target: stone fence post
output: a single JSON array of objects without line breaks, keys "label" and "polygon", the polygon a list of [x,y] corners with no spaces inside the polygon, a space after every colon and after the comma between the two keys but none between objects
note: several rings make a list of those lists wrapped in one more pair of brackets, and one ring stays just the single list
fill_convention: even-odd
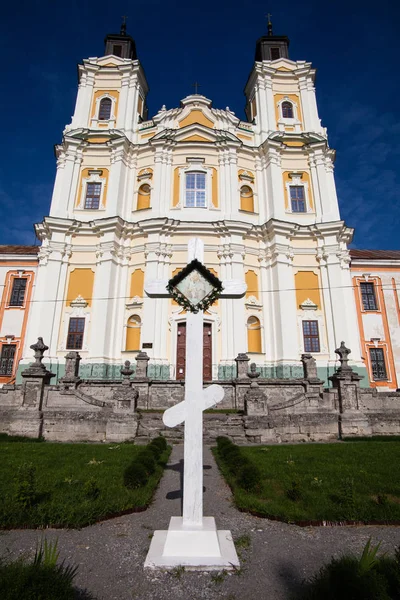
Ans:
[{"label": "stone fence post", "polygon": [[354,372],[352,368],[348,364],[348,357],[351,352],[350,348],[346,348],[345,344],[342,340],[340,347],[334,351],[339,355],[340,366],[336,372],[328,379],[332,382],[333,388],[337,389],[339,401],[339,410],[341,414],[347,411],[355,411],[359,410],[359,399],[360,381],[363,377]]},{"label": "stone fence post", "polygon": [[37,343],[29,346],[34,352],[35,361],[30,364],[28,368],[22,371],[21,375],[23,379],[22,392],[22,411],[14,421],[21,435],[26,435],[29,437],[39,437],[42,433],[42,408],[45,385],[49,385],[51,378],[56,375],[46,369],[42,363],[44,352],[49,348],[43,343],[43,338],[39,337]]},{"label": "stone fence post", "polygon": [[239,353],[235,360],[237,367],[237,373],[236,378],[239,379],[247,379],[248,375],[248,363],[250,359],[246,353]]},{"label": "stone fence post", "polygon": [[149,357],[146,352],[140,352],[137,354],[136,359],[136,371],[134,377],[134,379],[147,379],[147,373],[148,367]]},{"label": "stone fence post", "polygon": [[73,385],[75,386],[81,381],[79,377],[79,369],[81,358],[80,354],[75,351],[70,351],[65,357],[66,361],[65,364],[65,372],[64,376],[60,379],[60,383],[66,386]]}]

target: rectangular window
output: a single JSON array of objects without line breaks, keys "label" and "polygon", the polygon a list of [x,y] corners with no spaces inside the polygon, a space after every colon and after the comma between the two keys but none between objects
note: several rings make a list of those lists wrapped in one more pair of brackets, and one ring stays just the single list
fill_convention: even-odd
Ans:
[{"label": "rectangular window", "polygon": [[206,174],[204,173],[191,172],[186,174],[185,185],[185,207],[206,207]]},{"label": "rectangular window", "polygon": [[302,321],[303,329],[304,348],[305,352],[320,352],[320,345],[319,336],[318,321]]},{"label": "rectangular window", "polygon": [[362,282],[360,284],[362,299],[363,309],[366,311],[374,311],[378,310],[375,293],[374,283],[370,283]]},{"label": "rectangular window", "polygon": [[19,278],[14,278],[12,288],[10,299],[9,306],[21,307],[24,303],[26,289],[27,283],[27,279]]},{"label": "rectangular window", "polygon": [[100,204],[101,188],[102,183],[87,183],[85,201],[84,209],[98,209]]},{"label": "rectangular window", "polygon": [[372,376],[375,381],[380,380],[387,380],[387,375],[384,354],[383,348],[370,348],[370,356],[372,371]]},{"label": "rectangular window", "polygon": [[83,339],[85,324],[85,318],[70,318],[69,323],[68,335],[67,342],[67,349],[75,350],[82,349],[83,345]]},{"label": "rectangular window", "polygon": [[16,344],[4,344],[1,349],[0,364],[0,376],[11,376],[13,372],[14,360],[16,348]]},{"label": "rectangular window", "polygon": [[271,50],[271,60],[275,60],[280,58],[280,48],[278,47],[272,47]]},{"label": "rectangular window", "polygon": [[116,57],[121,57],[122,55],[122,45],[113,45],[113,55],[118,56]]},{"label": "rectangular window", "polygon": [[290,186],[291,211],[297,213],[302,212],[306,212],[305,195],[304,186]]}]

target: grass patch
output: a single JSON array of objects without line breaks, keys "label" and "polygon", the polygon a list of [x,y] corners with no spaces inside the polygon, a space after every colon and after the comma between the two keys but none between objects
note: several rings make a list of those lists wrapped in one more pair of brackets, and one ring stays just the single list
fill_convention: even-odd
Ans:
[{"label": "grass patch", "polygon": [[340,444],[296,445],[249,447],[237,447],[218,439],[218,449],[213,450],[220,468],[232,489],[236,506],[240,509],[262,516],[293,522],[338,522],[349,521],[390,523],[400,521],[400,470],[394,467],[400,460],[400,442],[393,441],[383,444],[379,442],[363,442]]},{"label": "grass patch", "polygon": [[124,471],[143,451],[145,447],[128,444],[73,444],[22,442],[6,441],[0,442],[0,528],[19,528],[24,527],[37,528],[50,526],[57,527],[78,528],[122,513],[143,510],[149,505],[162,474],[170,452],[170,447],[163,451],[156,461],[155,469],[138,488],[130,489],[124,485]]}]

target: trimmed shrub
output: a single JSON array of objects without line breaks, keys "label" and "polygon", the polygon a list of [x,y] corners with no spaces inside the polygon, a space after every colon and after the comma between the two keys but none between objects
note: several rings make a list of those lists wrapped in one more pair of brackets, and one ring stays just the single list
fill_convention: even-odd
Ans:
[{"label": "trimmed shrub", "polygon": [[125,470],[123,476],[124,485],[129,489],[136,489],[143,486],[147,483],[148,478],[146,470],[144,466],[137,461],[133,461]]},{"label": "trimmed shrub", "polygon": [[162,436],[160,435],[152,440],[151,443],[152,445],[157,446],[161,449],[162,453],[163,452],[167,449],[167,443],[166,439]]},{"label": "trimmed shrub", "polygon": [[149,443],[147,446],[147,448],[153,455],[156,461],[158,460],[163,452],[163,451],[158,444]]},{"label": "trimmed shrub", "polygon": [[251,464],[242,467],[239,471],[237,479],[237,482],[240,487],[246,491],[253,492],[259,489],[261,479],[261,475],[257,467]]},{"label": "trimmed shrub", "polygon": [[154,454],[147,448],[141,452],[137,458],[137,462],[142,465],[145,469],[148,476],[152,475],[156,469],[156,462]]},{"label": "trimmed shrub", "polygon": [[218,436],[216,439],[218,451],[219,451],[224,447],[233,445],[232,441],[228,438],[224,436]]}]

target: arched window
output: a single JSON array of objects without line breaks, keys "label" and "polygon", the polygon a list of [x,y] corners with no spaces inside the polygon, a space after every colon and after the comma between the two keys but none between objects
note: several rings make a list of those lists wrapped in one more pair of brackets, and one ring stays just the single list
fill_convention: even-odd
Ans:
[{"label": "arched window", "polygon": [[127,322],[126,345],[126,351],[140,351],[140,340],[141,320],[138,315],[133,315],[129,317]]},{"label": "arched window", "polygon": [[250,186],[246,185],[243,185],[240,190],[240,209],[249,212],[254,212],[254,199],[253,192]]},{"label": "arched window", "polygon": [[150,208],[150,203],[151,189],[149,184],[144,184],[139,187],[138,193],[137,210],[145,209]]},{"label": "arched window", "polygon": [[261,325],[259,319],[254,316],[250,316],[247,322],[248,348],[248,352],[258,353],[262,353],[261,336]]},{"label": "arched window", "polygon": [[99,112],[98,119],[101,120],[109,120],[111,115],[112,101],[110,98],[105,97],[100,101],[99,108]]},{"label": "arched window", "polygon": [[282,117],[285,118],[294,118],[293,104],[292,103],[288,101],[284,101],[281,106],[282,110]]}]

